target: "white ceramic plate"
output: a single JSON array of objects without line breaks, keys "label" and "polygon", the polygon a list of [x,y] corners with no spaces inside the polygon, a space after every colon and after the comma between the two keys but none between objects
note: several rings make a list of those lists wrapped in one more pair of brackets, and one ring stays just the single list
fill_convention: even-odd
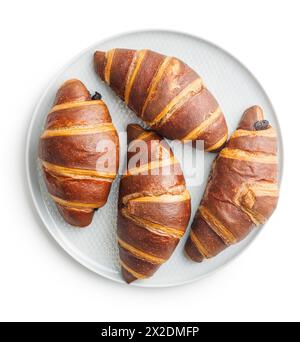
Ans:
[{"label": "white ceramic plate", "polygon": [[[207,86],[218,100],[225,114],[230,132],[234,130],[244,110],[252,105],[257,104],[263,107],[267,118],[280,134],[280,129],[276,116],[269,99],[259,83],[247,69],[228,53],[212,44],[199,38],[182,33],[165,31],[151,31],[130,32],[96,44],[86,50],[67,64],[49,85],[36,107],[28,134],[26,156],[28,181],[32,197],[39,214],[45,225],[57,242],[75,259],[89,269],[100,275],[118,282],[123,282],[119,272],[118,255],[118,250],[116,242],[116,213],[117,193],[119,180],[114,182],[107,204],[95,213],[93,222],[88,228],[82,229],[73,228],[64,222],[53,203],[48,197],[37,161],[37,148],[40,134],[43,128],[45,118],[51,106],[58,87],[66,80],[70,78],[77,78],[84,82],[91,92],[96,90],[101,93],[110,110],[114,123],[119,132],[125,131],[128,124],[134,122],[141,122],[137,118],[107,86],[100,82],[93,69],[93,54],[95,50],[106,50],[117,47],[140,49],[147,48],[169,55],[177,56],[195,69],[203,78]],[[151,279],[134,282],[131,286],[159,287],[168,286],[173,286],[193,281],[202,277],[222,266],[239,254],[250,244],[260,230],[254,230],[247,238],[238,244],[227,249],[217,257],[199,264],[187,260],[183,253],[184,244],[188,235],[188,231],[169,261],[161,267]],[[196,186],[189,186],[192,198],[192,217],[199,204],[214,155],[206,153],[204,157],[203,177],[204,181]],[[280,165],[282,165],[282,144],[279,138],[279,149]]]}]

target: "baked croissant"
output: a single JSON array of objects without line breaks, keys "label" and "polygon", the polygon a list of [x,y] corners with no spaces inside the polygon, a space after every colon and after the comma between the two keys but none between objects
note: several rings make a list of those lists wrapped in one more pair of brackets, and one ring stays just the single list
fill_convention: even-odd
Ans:
[{"label": "baked croissant", "polygon": [[168,57],[150,50],[113,49],[106,52],[98,51],[94,53],[94,61],[96,72],[125,102],[130,108],[154,130],[166,138],[183,140],[204,140],[204,146],[207,151],[217,150],[226,142],[228,131],[224,116],[215,98],[205,86],[200,76],[186,64],[174,57]]},{"label": "baked croissant", "polygon": [[[184,234],[190,218],[190,195],[185,186],[185,180],[178,162],[166,142],[152,131],[145,131],[138,125],[129,125],[127,129],[128,139],[127,170],[120,183],[117,232],[122,273],[124,280],[129,283],[137,279],[148,278],[165,262],[169,259],[180,239]],[[130,165],[137,155],[146,156],[140,160],[138,166]]]},{"label": "baked croissant", "polygon": [[237,130],[233,134],[225,147],[220,152],[214,163],[204,196],[192,225],[190,235],[185,246],[185,252],[193,261],[200,262],[205,258],[211,258],[219,253],[228,246],[236,243],[246,237],[253,227],[262,224],[270,217],[276,206],[278,198],[277,169],[277,143],[276,132],[264,118],[262,109],[256,105],[245,111]]},{"label": "baked croissant", "polygon": [[82,227],[90,224],[95,210],[103,206],[107,200],[112,182],[116,176],[119,163],[119,142],[118,135],[111,119],[107,106],[97,95],[92,98],[83,83],[75,78],[64,83],[57,92],[53,107],[47,117],[45,129],[40,138],[39,153],[44,175],[44,179],[49,193],[63,218],[72,225]]}]

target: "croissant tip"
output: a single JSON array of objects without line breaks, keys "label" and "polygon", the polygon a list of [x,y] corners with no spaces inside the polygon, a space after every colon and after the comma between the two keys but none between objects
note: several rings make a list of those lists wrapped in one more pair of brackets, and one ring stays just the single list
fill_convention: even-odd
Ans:
[{"label": "croissant tip", "polygon": [[105,54],[105,52],[97,50],[97,51],[94,52],[94,58],[96,59],[104,56]]},{"label": "croissant tip", "polygon": [[128,124],[127,128],[127,132],[131,130],[145,130],[138,124]]},{"label": "croissant tip", "polygon": [[190,237],[189,237],[186,243],[184,250],[185,257],[190,261],[193,262],[201,263],[203,260],[204,259],[202,254],[196,249],[191,240]]},{"label": "croissant tip", "polygon": [[260,106],[256,105],[254,105],[245,110],[239,124],[238,129],[251,130],[255,130],[255,123],[258,121],[264,120],[264,114],[263,110]]},{"label": "croissant tip", "polygon": [[105,60],[105,52],[101,51],[95,51],[94,54],[93,58],[94,60],[94,65],[96,73],[99,75],[102,80],[104,80],[104,76]]},{"label": "croissant tip", "polygon": [[137,138],[139,135],[145,131],[140,125],[136,124],[129,124],[127,127],[127,135],[128,143],[129,143]]},{"label": "croissant tip", "polygon": [[93,210],[89,212],[84,212],[76,211],[66,207],[64,207],[56,203],[59,212],[66,222],[75,227],[80,228],[84,228],[90,225],[92,221],[94,214],[94,210]]},{"label": "croissant tip", "polygon": [[138,279],[136,278],[124,268],[122,266],[121,270],[122,276],[126,283],[129,284]]},{"label": "croissant tip", "polygon": [[245,110],[247,111],[244,112],[251,112],[255,113],[259,115],[263,115],[263,109],[258,105],[254,105],[252,106]]},{"label": "croissant tip", "polygon": [[83,83],[80,80],[76,79],[69,79],[64,82],[59,88],[56,94],[55,100],[53,105],[56,105],[68,102],[75,101],[85,101],[90,99],[90,95],[87,89]]},{"label": "croissant tip", "polygon": [[79,80],[75,78],[71,79],[69,79],[65,81],[64,82],[61,86],[60,88],[73,83],[81,83],[81,84],[83,83]]},{"label": "croissant tip", "polygon": [[124,279],[127,284],[130,284],[136,280],[137,279],[128,280],[130,279]]},{"label": "croissant tip", "polygon": [[74,79],[69,79],[64,81],[59,88],[57,92],[57,94],[61,92],[64,93],[64,92],[68,92],[68,93],[74,89],[79,89],[85,92],[86,88],[82,81],[78,80],[80,79],[72,78]]}]

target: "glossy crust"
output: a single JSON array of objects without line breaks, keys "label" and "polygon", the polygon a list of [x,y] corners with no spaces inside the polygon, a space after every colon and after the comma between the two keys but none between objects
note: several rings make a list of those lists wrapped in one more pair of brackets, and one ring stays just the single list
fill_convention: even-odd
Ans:
[{"label": "glossy crust", "polygon": [[[102,100],[92,100],[90,95],[83,83],[75,79],[64,82],[57,92],[53,107],[47,117],[44,131],[41,136],[39,146],[39,156],[44,173],[44,179],[49,193],[63,218],[72,225],[82,227],[90,225],[95,211],[106,203],[112,182],[116,176],[119,163],[119,142],[118,135],[112,123],[108,108]],[[108,164],[102,161],[107,160]]]},{"label": "glossy crust", "polygon": [[168,57],[149,50],[112,49],[106,52],[99,51],[95,52],[94,57],[95,70],[102,80],[106,82],[125,102],[125,103],[153,129],[161,135],[170,139],[189,140],[204,140],[204,146],[207,151],[214,151],[219,149],[226,143],[228,132],[226,122],[222,111],[213,95],[208,91],[199,75],[187,65],[175,57]]},{"label": "glossy crust", "polygon": [[[191,205],[189,192],[185,189],[185,181],[180,166],[166,142],[155,133],[151,131],[146,131],[137,125],[129,125],[127,129],[128,135],[128,159],[127,170],[120,181],[118,213],[118,226],[117,231],[123,279],[128,283],[138,279],[149,278],[163,263],[169,259],[180,239],[184,234],[190,218]],[[132,163],[136,157],[146,155],[152,150],[152,157],[145,158],[136,164]]]},{"label": "glossy crust", "polygon": [[245,111],[238,128],[233,134],[214,162],[205,193],[193,222],[191,232],[185,246],[185,251],[188,257],[194,261],[200,262],[204,259],[213,257],[230,245],[241,241],[254,227],[263,223],[270,217],[276,206],[278,198],[277,171],[277,141],[276,132],[269,124],[262,130],[256,130],[255,123],[264,119],[262,109],[256,105]]}]

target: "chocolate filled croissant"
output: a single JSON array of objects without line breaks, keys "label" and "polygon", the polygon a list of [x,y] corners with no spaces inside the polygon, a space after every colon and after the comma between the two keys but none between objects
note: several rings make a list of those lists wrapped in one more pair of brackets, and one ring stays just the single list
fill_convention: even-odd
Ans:
[{"label": "chocolate filled croissant", "polygon": [[219,149],[227,140],[228,131],[224,116],[218,102],[205,86],[200,76],[186,64],[174,57],[168,57],[150,50],[113,49],[106,52],[98,51],[94,53],[94,61],[96,72],[125,102],[130,108],[154,130],[166,138],[183,140],[203,140],[205,150],[212,151]]},{"label": "chocolate filled croissant", "polygon": [[184,234],[189,221],[191,208],[190,195],[185,186],[185,180],[178,162],[166,142],[152,131],[146,131],[137,125],[129,125],[127,129],[128,141],[127,170],[120,181],[117,231],[121,266],[123,278],[129,283],[137,279],[148,278],[165,262],[169,259],[180,239]]},{"label": "chocolate filled croissant", "polygon": [[277,169],[277,141],[276,132],[264,118],[262,108],[255,106],[245,111],[237,130],[233,134],[225,147],[221,151],[214,163],[204,196],[202,200],[192,225],[192,230],[185,246],[185,252],[193,261],[200,262],[205,258],[210,258],[218,254],[228,246],[236,243],[246,237],[253,227],[262,224],[270,217],[276,206],[278,198]]},{"label": "chocolate filled croissant", "polygon": [[53,107],[47,117],[45,129],[40,138],[39,153],[44,175],[44,179],[49,193],[63,218],[72,225],[82,227],[90,224],[95,210],[101,207],[106,203],[110,190],[112,182],[116,176],[119,163],[119,142],[118,135],[113,124],[107,107],[101,99],[92,99],[84,84],[78,80],[72,79],[64,83],[57,92]]}]

